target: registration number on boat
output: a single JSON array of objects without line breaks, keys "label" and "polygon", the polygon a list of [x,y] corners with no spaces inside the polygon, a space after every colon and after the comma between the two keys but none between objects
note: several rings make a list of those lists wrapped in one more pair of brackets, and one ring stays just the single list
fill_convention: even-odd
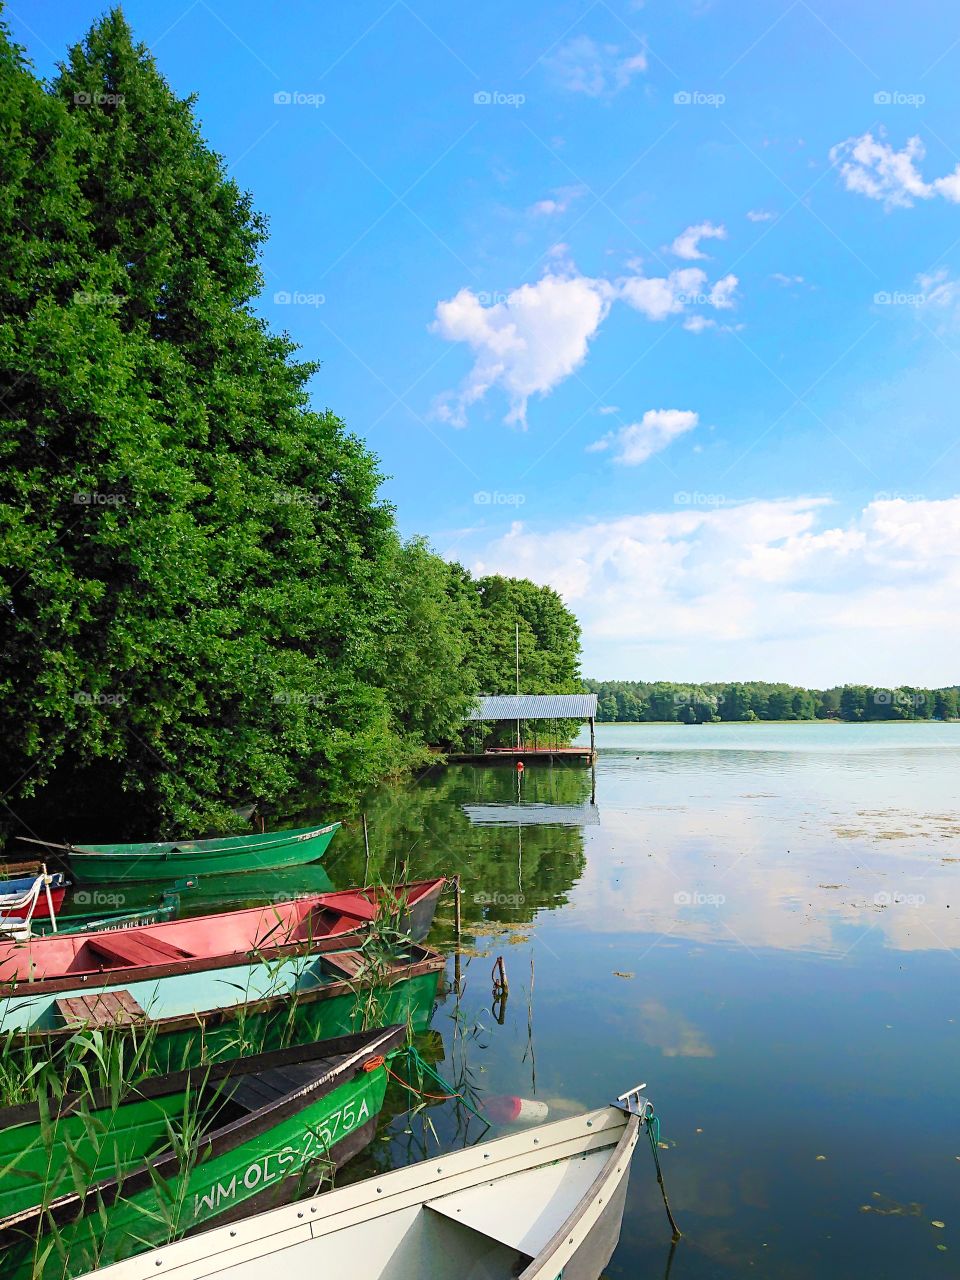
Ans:
[{"label": "registration number on boat", "polygon": [[225,1203],[245,1198],[291,1174],[313,1160],[323,1158],[339,1140],[368,1120],[371,1114],[368,1101],[354,1099],[322,1119],[317,1125],[306,1128],[296,1146],[288,1144],[275,1151],[268,1152],[254,1160],[241,1172],[234,1173],[224,1181],[217,1180],[206,1192],[195,1192],[193,1211],[195,1219],[216,1212]]}]

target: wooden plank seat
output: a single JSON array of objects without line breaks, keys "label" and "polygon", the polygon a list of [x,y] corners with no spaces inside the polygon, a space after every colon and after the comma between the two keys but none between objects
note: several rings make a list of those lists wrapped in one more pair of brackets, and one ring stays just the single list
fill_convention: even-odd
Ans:
[{"label": "wooden plank seat", "polygon": [[65,1025],[99,1028],[131,1024],[145,1019],[146,1013],[128,990],[97,993],[75,997],[60,997],[55,1000],[57,1010]]},{"label": "wooden plank seat", "polygon": [[89,940],[87,944],[94,954],[108,961],[118,961],[122,964],[139,966],[162,964],[190,958],[191,953],[155,937],[125,936],[125,931],[116,930]]},{"label": "wooden plank seat", "polygon": [[367,963],[364,956],[357,950],[344,950],[324,954],[321,958],[322,965],[332,971],[337,978],[352,980],[356,979],[365,969]]},{"label": "wooden plank seat", "polygon": [[229,1081],[228,1090],[231,1099],[248,1111],[252,1112],[277,1101],[311,1084],[346,1059],[347,1055],[338,1055],[313,1064],[293,1065],[265,1070],[258,1073],[241,1076]]}]

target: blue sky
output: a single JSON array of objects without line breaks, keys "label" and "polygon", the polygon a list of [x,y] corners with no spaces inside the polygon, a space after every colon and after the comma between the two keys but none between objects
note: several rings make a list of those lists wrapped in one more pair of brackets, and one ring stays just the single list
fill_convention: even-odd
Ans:
[{"label": "blue sky", "polygon": [[[316,406],[333,408],[381,457],[402,529],[476,569],[524,574],[556,586],[583,620],[585,672],[603,677],[955,683],[960,577],[960,362],[960,20],[953,5],[922,0],[908,6],[797,0],[587,0],[453,6],[429,0],[264,6],[243,0],[134,0],[124,11],[178,94],[196,93],[204,134],[270,219],[262,313],[324,365],[313,386]],[[7,5],[6,18],[43,75],[102,11],[82,0]]]}]

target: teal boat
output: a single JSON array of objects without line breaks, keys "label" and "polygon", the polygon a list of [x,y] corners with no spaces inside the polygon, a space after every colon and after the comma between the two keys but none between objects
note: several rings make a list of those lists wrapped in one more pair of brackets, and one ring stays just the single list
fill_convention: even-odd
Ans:
[{"label": "teal boat", "polygon": [[395,1026],[253,1056],[237,1057],[218,1065],[146,1079],[129,1088],[69,1096],[43,1107],[33,1104],[0,1110],[0,1243],[4,1280],[58,1280],[132,1256],[145,1248],[311,1194],[332,1182],[332,1173],[371,1141],[385,1096],[388,1060],[401,1049],[407,1029]]},{"label": "teal boat", "polygon": [[124,883],[132,881],[171,880],[178,877],[256,872],[271,868],[287,867],[311,863],[321,858],[341,824],[337,822],[328,825],[238,836],[224,836],[207,839],[156,843],[77,845],[59,845],[33,840],[27,842],[42,844],[50,850],[67,854],[73,874],[80,883]]},{"label": "teal boat", "polygon": [[26,984],[0,1001],[0,1038],[7,1054],[22,1054],[29,1061],[58,1061],[58,1055],[76,1049],[78,1032],[95,1031],[103,1037],[130,1036],[148,1044],[153,1070],[170,1071],[215,1061],[244,1052],[263,1052],[308,1040],[321,1040],[388,1023],[409,1023],[415,1031],[427,1029],[445,962],[443,955],[418,944],[411,944],[388,956],[357,949],[308,953],[221,968],[90,987],[81,982],[73,989],[33,994]]}]

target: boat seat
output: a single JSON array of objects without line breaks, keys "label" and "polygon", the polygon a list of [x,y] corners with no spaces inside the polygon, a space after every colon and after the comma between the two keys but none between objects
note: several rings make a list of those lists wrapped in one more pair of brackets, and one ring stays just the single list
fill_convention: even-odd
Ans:
[{"label": "boat seat", "polygon": [[88,945],[94,953],[109,961],[118,960],[124,964],[137,966],[161,964],[191,958],[191,953],[154,937],[144,936],[124,936],[126,931],[116,930],[88,940]]},{"label": "boat seat", "polygon": [[344,950],[326,953],[320,957],[322,966],[326,969],[331,971],[336,978],[354,980],[361,974],[366,966],[365,957],[357,950]]},{"label": "boat seat", "polygon": [[127,1025],[144,1020],[146,1016],[145,1012],[128,990],[122,990],[75,997],[60,997],[55,1000],[55,1006],[65,1025],[99,1028],[121,1025]]},{"label": "boat seat", "polygon": [[308,1087],[346,1059],[348,1055],[336,1055],[311,1064],[291,1065],[240,1076],[228,1082],[225,1090],[234,1102],[251,1112],[278,1101],[291,1094]]}]

